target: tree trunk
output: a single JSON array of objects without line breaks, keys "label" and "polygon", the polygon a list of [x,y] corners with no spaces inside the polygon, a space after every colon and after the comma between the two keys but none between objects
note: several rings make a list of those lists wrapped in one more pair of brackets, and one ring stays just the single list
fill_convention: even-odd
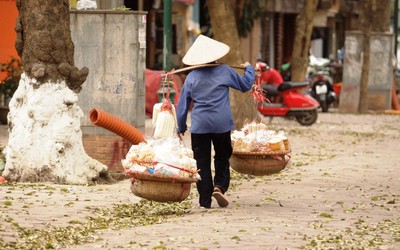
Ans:
[{"label": "tree trunk", "polygon": [[[237,65],[244,63],[242,54],[241,53],[240,40],[235,19],[235,15],[231,0],[207,0],[207,5],[210,17],[213,34],[215,39],[226,44],[230,47],[230,52],[224,57],[220,61],[229,65]],[[249,93],[244,94],[239,91],[233,90],[230,93],[230,97],[231,107],[234,118],[235,128],[239,129],[243,127],[243,123],[247,120],[259,119],[259,114],[252,97]],[[237,72],[243,75],[243,69]]]},{"label": "tree trunk", "polygon": [[79,70],[75,67],[73,58],[74,48],[70,34],[69,5],[68,0],[17,0],[17,6],[19,13],[16,28],[17,33],[16,48],[22,60],[24,70],[18,88],[10,102],[9,123],[9,141],[5,150],[6,154],[6,165],[3,174],[9,181],[36,182],[43,182],[47,181],[56,183],[85,184],[104,178],[112,182],[106,166],[89,157],[85,152],[82,142],[82,133],[80,127],[80,120],[83,116],[83,112],[77,104],[77,93],[88,74],[88,68]]},{"label": "tree trunk", "polygon": [[371,32],[386,32],[390,31],[391,4],[391,0],[383,0],[379,1],[375,0],[366,0],[359,3],[361,11],[360,20],[360,30],[364,33],[363,46],[363,60],[361,76],[360,81],[360,96],[359,103],[358,112],[363,113],[368,112],[368,86],[369,76],[370,54],[370,44]]},{"label": "tree trunk", "polygon": [[313,27],[313,20],[316,9],[319,0],[304,0],[304,6],[301,12],[297,17],[296,22],[296,33],[294,41],[291,66],[292,68],[292,81],[305,81],[306,74],[309,58],[309,52],[311,36],[312,31]]},{"label": "tree trunk", "polygon": [[371,2],[370,0],[365,0],[361,3],[361,14],[360,18],[361,30],[364,35],[363,42],[363,58],[361,75],[360,80],[360,94],[359,101],[358,112],[362,113],[366,113],[368,110],[368,83],[369,75],[368,70],[369,72],[370,56],[370,43],[372,23],[371,22],[371,10],[370,6]]},{"label": "tree trunk", "polygon": [[67,0],[45,1],[47,0],[35,0],[29,1],[25,0],[17,1],[17,7],[19,11],[19,16],[16,27],[17,34],[16,45],[16,49],[22,60],[25,71],[30,78],[34,78],[43,83],[50,81],[55,82],[59,80],[65,80],[69,88],[77,92],[79,91],[89,72],[86,67],[80,70],[74,67],[74,45],[71,39],[70,31],[69,4]]},{"label": "tree trunk", "polygon": [[372,1],[370,7],[372,11],[371,16],[368,17],[370,21],[372,27],[372,31],[377,32],[390,32],[391,20],[391,11],[392,1],[390,0],[370,0]]}]

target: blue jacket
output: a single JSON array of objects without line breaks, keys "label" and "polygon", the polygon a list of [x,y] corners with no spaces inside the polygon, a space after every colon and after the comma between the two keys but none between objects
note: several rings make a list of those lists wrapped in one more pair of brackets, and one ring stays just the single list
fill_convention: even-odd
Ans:
[{"label": "blue jacket", "polygon": [[194,70],[188,74],[181,91],[177,109],[178,132],[183,134],[187,129],[187,116],[192,100],[194,105],[191,114],[191,125],[190,132],[195,134],[216,133],[224,133],[234,129],[234,125],[229,100],[229,88],[233,88],[242,92],[248,91],[252,86],[255,79],[254,69],[252,65],[247,66],[243,76],[241,76],[227,65],[219,65],[221,66],[201,68]]}]

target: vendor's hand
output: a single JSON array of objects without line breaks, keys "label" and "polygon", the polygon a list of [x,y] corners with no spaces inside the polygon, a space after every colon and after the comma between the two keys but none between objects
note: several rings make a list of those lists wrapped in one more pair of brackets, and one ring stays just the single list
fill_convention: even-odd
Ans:
[{"label": "vendor's hand", "polygon": [[177,133],[177,135],[181,140],[182,138],[183,137],[185,132],[179,132],[178,128],[176,131]]},{"label": "vendor's hand", "polygon": [[252,65],[248,62],[246,62],[240,65],[243,67],[248,67],[246,66]]},{"label": "vendor's hand", "polygon": [[179,140],[183,141],[183,138],[184,134],[182,133],[183,134],[178,133],[177,135],[179,139]]}]

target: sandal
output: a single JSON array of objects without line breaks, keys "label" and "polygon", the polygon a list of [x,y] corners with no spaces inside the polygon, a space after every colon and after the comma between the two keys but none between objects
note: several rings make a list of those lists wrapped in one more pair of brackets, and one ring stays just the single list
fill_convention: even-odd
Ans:
[{"label": "sandal", "polygon": [[214,187],[214,191],[212,195],[216,200],[219,206],[222,207],[227,207],[229,204],[229,202],[222,193],[220,189],[216,187],[215,189]]}]

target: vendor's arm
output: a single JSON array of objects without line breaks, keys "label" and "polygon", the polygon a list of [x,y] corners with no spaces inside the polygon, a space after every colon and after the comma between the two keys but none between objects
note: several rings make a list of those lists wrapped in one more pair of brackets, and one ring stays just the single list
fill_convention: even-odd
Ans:
[{"label": "vendor's arm", "polygon": [[192,99],[191,97],[189,83],[185,82],[185,83],[182,88],[176,112],[177,116],[178,127],[177,130],[178,134],[182,134],[187,130],[187,126],[186,121],[187,123],[187,117],[190,106]]},{"label": "vendor's arm", "polygon": [[230,86],[242,92],[244,92],[250,90],[255,80],[255,74],[254,67],[249,63],[247,62],[243,64],[240,65],[246,68],[243,76],[241,76],[234,71],[232,70],[234,72],[232,75],[232,82],[233,86]]}]

